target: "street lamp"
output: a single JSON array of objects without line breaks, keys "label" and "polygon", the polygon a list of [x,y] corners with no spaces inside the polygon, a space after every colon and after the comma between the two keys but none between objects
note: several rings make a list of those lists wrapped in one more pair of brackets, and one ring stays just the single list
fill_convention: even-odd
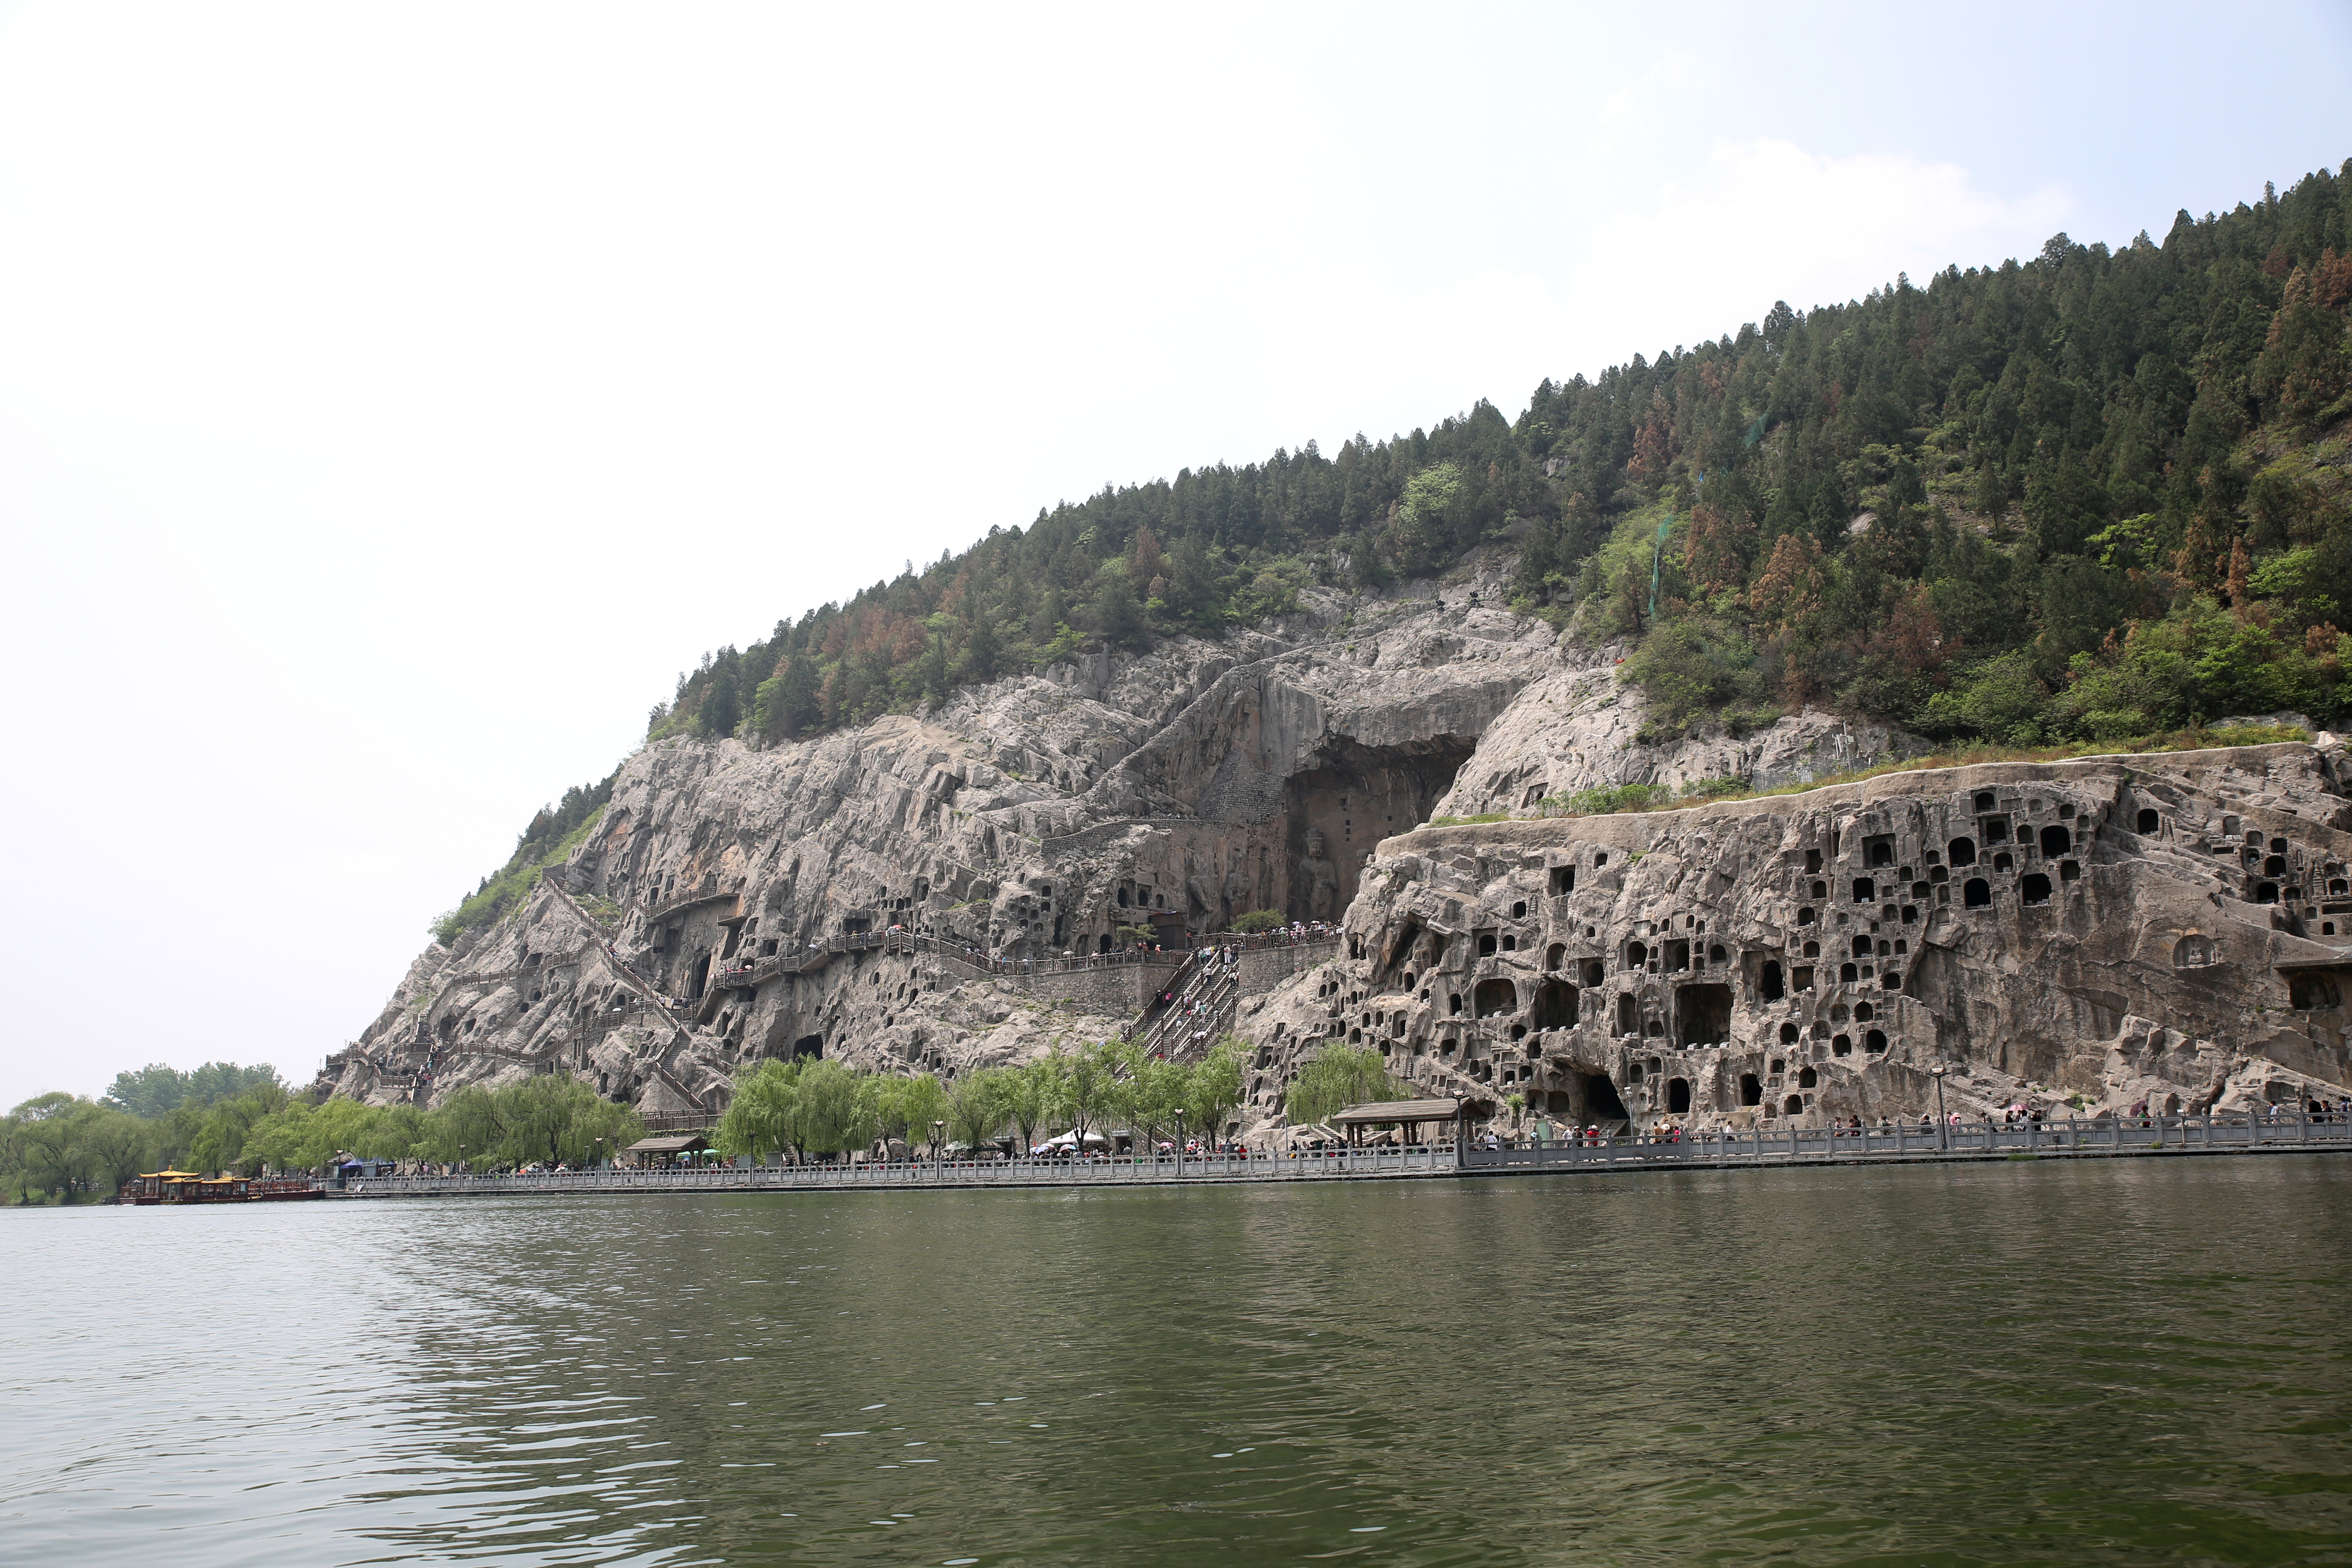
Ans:
[{"label": "street lamp", "polygon": [[1177,1126],[1177,1135],[1174,1151],[1177,1163],[1177,1178],[1182,1179],[1185,1156],[1183,1129],[1185,1112],[1181,1107],[1174,1110],[1174,1117]]},{"label": "street lamp", "polygon": [[1948,1126],[1945,1114],[1943,1089],[1943,1080],[1948,1069],[1946,1066],[1939,1065],[1929,1068],[1930,1076],[1934,1080],[1937,1092],[1937,1117],[1940,1148],[1946,1152],[1949,1151]]},{"label": "street lamp", "polygon": [[940,1158],[943,1131],[945,1124],[943,1120],[935,1120],[931,1124],[934,1131],[933,1149],[935,1161]]},{"label": "street lamp", "polygon": [[603,1152],[602,1146],[605,1140],[604,1136],[599,1135],[594,1138],[596,1164],[599,1169],[603,1169]]}]

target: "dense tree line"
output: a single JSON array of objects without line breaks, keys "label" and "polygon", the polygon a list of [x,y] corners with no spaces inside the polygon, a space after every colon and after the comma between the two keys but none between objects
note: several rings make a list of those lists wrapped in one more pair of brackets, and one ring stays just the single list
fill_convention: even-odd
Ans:
[{"label": "dense tree line", "polygon": [[920,1147],[953,1143],[975,1149],[1009,1135],[1024,1152],[1045,1136],[1067,1131],[1081,1138],[1114,1126],[1144,1141],[1172,1140],[1181,1127],[1213,1138],[1242,1099],[1246,1046],[1228,1035],[1196,1064],[1178,1064],[1152,1057],[1132,1043],[1112,1041],[1050,1053],[1023,1065],[971,1069],[944,1083],[928,1072],[906,1076],[860,1074],[834,1060],[768,1061],[740,1075],[717,1133],[716,1145],[729,1154],[760,1156],[782,1152],[803,1160],[864,1149],[885,1138]]},{"label": "dense tree line", "polygon": [[273,1068],[212,1061],[187,1072],[160,1064],[118,1074],[107,1096],[95,1100],[58,1091],[19,1103],[0,1123],[0,1186],[11,1202],[109,1195],[132,1174],[168,1167],[207,1170],[234,1170],[250,1129],[289,1105],[290,1095]]},{"label": "dense tree line", "polygon": [[[1525,422],[1564,465],[1562,520],[1537,531],[1520,565],[1519,588],[1531,603],[1584,603],[1600,628],[1643,637],[1627,672],[1648,689],[1667,729],[1727,716],[1736,726],[1810,700],[1891,719],[1929,733],[2022,743],[2144,735],[2223,716],[2296,708],[2318,719],[2342,712],[2343,630],[2352,620],[2352,489],[2347,486],[2344,417],[2352,408],[2352,246],[2346,240],[2347,178],[2322,173],[2224,216],[2179,216],[2161,246],[2143,236],[2118,252],[2054,237],[2033,261],[1898,283],[1859,303],[1798,315],[1782,308],[1736,338],[1608,374],[1598,384],[1540,390]],[[1672,517],[1660,552],[1652,526]]]},{"label": "dense tree line", "polygon": [[0,1121],[0,1190],[13,1202],[106,1198],[136,1173],[171,1168],[205,1173],[320,1172],[340,1157],[462,1163],[478,1170],[515,1168],[531,1163],[591,1163],[609,1157],[643,1134],[640,1118],[564,1075],[545,1075],[499,1089],[461,1088],[432,1110],[411,1105],[375,1107],[340,1098],[315,1103],[293,1097],[272,1069],[215,1063],[184,1075],[159,1066],[117,1076],[114,1092],[96,1101],[57,1091],[25,1101]]},{"label": "dense tree line", "polygon": [[225,1061],[214,1061],[184,1071],[158,1062],[138,1069],[118,1072],[103,1100],[144,1120],[160,1118],[184,1105],[201,1110],[220,1100],[278,1084],[278,1073],[266,1064],[245,1067]]}]

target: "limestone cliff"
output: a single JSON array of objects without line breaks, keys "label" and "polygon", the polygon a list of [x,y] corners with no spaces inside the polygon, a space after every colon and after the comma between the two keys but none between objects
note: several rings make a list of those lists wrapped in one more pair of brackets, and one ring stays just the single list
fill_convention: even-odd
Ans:
[{"label": "limestone cliff", "polygon": [[[1402,1071],[1492,1105],[1520,1089],[1568,1110],[1601,1103],[1599,1074],[1632,1111],[1662,1075],[1695,1085],[1693,1107],[1738,1112],[1743,1076],[1801,1113],[1916,1103],[1921,1066],[1942,1052],[1990,1069],[2168,1085],[2205,1095],[2255,1056],[2340,1082],[2341,1067],[2272,992],[2279,963],[2315,963],[2325,944],[2269,920],[2314,921],[2328,878],[2314,870],[2307,900],[2175,918],[2219,858],[2179,845],[2129,865],[2113,813],[2161,786],[2164,811],[2217,842],[2224,814],[2287,841],[2314,867],[2343,861],[2332,773],[2310,748],[2249,753],[2257,763],[2106,762],[1961,785],[1910,774],[1834,792],[1645,816],[1426,829],[1431,817],[1504,812],[1586,784],[1742,777],[1762,785],[1802,781],[1917,749],[1911,737],[1811,711],[1752,734],[1643,745],[1640,693],[1613,679],[1622,648],[1591,646],[1501,605],[1507,557],[1475,557],[1449,579],[1356,598],[1318,590],[1299,615],[1221,642],[1180,641],[961,693],[938,710],[763,750],[731,741],[663,741],[628,761],[587,840],[505,921],[425,955],[320,1087],[382,1100],[550,1070],[570,1071],[659,1117],[708,1116],[744,1061],[818,1051],[867,1068],[961,1069],[1125,1029],[1165,971],[1071,968],[1062,956],[1107,952],[1120,927],[1151,927],[1171,949],[1252,908],[1345,923],[1348,952],[1245,1004],[1240,1026],[1261,1047],[1253,1115],[1274,1115],[1286,1067],[1334,1035],[1388,1040]],[[2167,984],[2229,994],[2207,1011],[2180,1007],[2107,949],[2113,920],[2164,889],[2164,917],[2227,955]],[[1987,840],[1978,878],[1948,858],[1959,818],[2006,814],[2021,830],[2063,825],[2077,853]],[[1905,893],[1867,905],[1795,892],[1808,850],[1822,858],[1818,880],[1895,878]],[[1885,804],[1989,789],[2003,803],[1978,814]],[[1779,1033],[1828,1026],[1807,1087]],[[893,927],[930,939],[921,951],[831,951]],[[1829,981],[1842,963],[1872,969],[1870,1001]],[[2033,875],[2053,878],[2051,905],[2023,909],[2020,889]],[[1633,1034],[1590,1010],[1633,995]],[[1990,915],[1964,902],[1975,879],[2000,888]],[[1760,1001],[1767,962],[1780,964],[1780,1014]],[[2294,955],[2233,944],[2240,925]],[[1559,897],[1549,880],[1573,862],[1583,883]]]},{"label": "limestone cliff", "polygon": [[1259,1044],[1253,1110],[1270,1120],[1286,1069],[1332,1039],[1377,1044],[1398,1077],[1433,1094],[1460,1094],[1488,1118],[1509,1098],[1578,1124],[1659,1118],[1732,1122],[1916,1114],[1936,1102],[1931,1068],[1947,1067],[1946,1102],[1954,1110],[2075,1100],[2084,1110],[2240,1108],[2341,1091],[2348,1074],[2344,1000],[2352,988],[2352,817],[2341,748],[2287,745],[1902,773],[1818,790],[1675,811],[1415,830],[1382,844],[1346,922],[1347,949],[1324,969],[1245,1005],[1245,1029]]}]

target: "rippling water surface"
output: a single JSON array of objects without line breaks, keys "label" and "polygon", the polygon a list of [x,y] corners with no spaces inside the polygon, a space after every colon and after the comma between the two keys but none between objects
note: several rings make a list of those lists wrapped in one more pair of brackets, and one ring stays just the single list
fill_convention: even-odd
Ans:
[{"label": "rippling water surface", "polygon": [[0,1212],[0,1268],[16,1289],[0,1363],[0,1561],[89,1564],[401,1562],[740,1563],[1751,1563],[1930,1564],[2352,1563],[2352,1160],[2290,1157],[1410,1183],[1255,1190],[835,1194],[322,1203],[192,1212],[117,1209]]}]

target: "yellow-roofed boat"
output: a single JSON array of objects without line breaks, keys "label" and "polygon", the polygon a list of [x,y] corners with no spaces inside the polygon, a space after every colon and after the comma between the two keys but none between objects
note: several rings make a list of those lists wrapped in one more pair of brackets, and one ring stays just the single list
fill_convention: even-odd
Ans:
[{"label": "yellow-roofed boat", "polygon": [[119,1193],[119,1202],[141,1206],[171,1204],[262,1202],[323,1198],[323,1189],[307,1179],[288,1177],[250,1178],[230,1175],[208,1178],[199,1173],[168,1170],[135,1175]]}]

